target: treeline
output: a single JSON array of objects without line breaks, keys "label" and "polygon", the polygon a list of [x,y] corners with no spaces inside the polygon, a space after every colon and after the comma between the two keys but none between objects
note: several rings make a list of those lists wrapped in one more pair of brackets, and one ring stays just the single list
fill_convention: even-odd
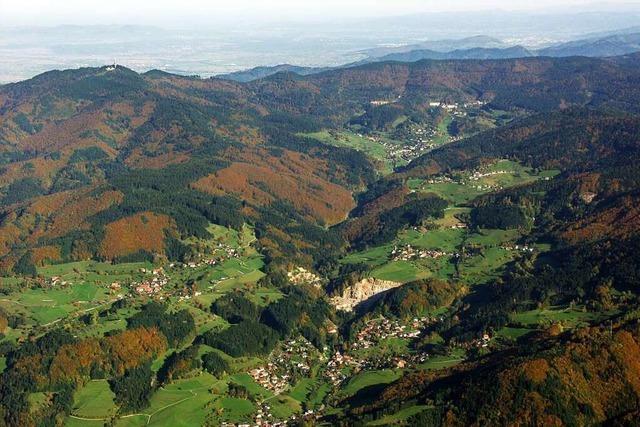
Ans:
[{"label": "treeline", "polygon": [[404,109],[402,105],[394,103],[389,103],[389,104],[378,106],[369,105],[366,109],[365,113],[351,120],[349,124],[360,125],[368,131],[383,131],[392,129],[392,124],[404,114]]}]

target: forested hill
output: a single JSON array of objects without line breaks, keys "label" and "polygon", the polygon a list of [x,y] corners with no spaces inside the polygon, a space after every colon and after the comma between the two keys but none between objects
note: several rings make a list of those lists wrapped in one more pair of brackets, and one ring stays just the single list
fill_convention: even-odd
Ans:
[{"label": "forested hill", "polygon": [[640,156],[640,122],[637,116],[618,112],[605,112],[597,110],[577,108],[554,112],[537,114],[509,125],[482,133],[462,141],[450,144],[438,150],[426,154],[416,159],[401,170],[403,176],[407,176],[438,173],[448,169],[459,169],[477,166],[487,159],[509,157],[539,168],[559,168],[563,170],[585,171],[601,168],[619,167],[624,163],[631,163]]},{"label": "forested hill", "polygon": [[[640,54],[606,59],[570,58],[535,58],[483,61],[423,61],[415,63],[377,63],[303,77],[286,73],[245,84],[216,79],[181,77],[157,71],[139,74],[120,66],[48,72],[26,81],[0,87],[0,137],[2,213],[0,252],[4,269],[9,269],[23,256],[31,257],[35,263],[91,257],[110,259],[166,252],[170,239],[203,234],[210,221],[230,225],[246,222],[258,224],[265,252],[276,258],[295,253],[309,266],[323,246],[342,247],[341,237],[314,227],[342,222],[355,204],[353,194],[376,179],[375,168],[364,155],[351,149],[330,147],[300,134],[340,126],[367,110],[380,124],[402,115],[422,116],[432,102],[476,102],[524,114],[582,107],[635,112],[639,108]],[[153,213],[144,232],[157,237],[144,246],[133,233],[127,245],[110,245],[112,233],[129,233],[144,213]],[[593,112],[582,118],[567,115],[548,126],[551,133],[568,124],[579,138],[585,127],[604,122]],[[274,230],[285,230],[295,241],[288,241]],[[517,135],[509,130],[497,130],[496,139],[501,142],[500,133]],[[440,157],[452,152],[454,147],[438,152]],[[371,110],[371,102],[386,104]],[[297,218],[295,227],[284,218]],[[411,169],[429,158],[416,161]]]},{"label": "forested hill", "polygon": [[626,56],[602,59],[578,57],[562,58],[529,58],[498,60],[437,61],[427,60],[413,63],[391,62],[376,63],[303,77],[292,74],[279,74],[250,83],[249,87],[266,103],[287,108],[298,113],[313,113],[332,117],[341,112],[374,100],[386,101],[400,108],[424,108],[429,101],[441,101],[460,102],[482,100],[497,108],[513,109],[518,108],[530,111],[549,111],[576,106],[608,107],[638,112],[638,74],[637,67],[640,62],[640,52]]}]

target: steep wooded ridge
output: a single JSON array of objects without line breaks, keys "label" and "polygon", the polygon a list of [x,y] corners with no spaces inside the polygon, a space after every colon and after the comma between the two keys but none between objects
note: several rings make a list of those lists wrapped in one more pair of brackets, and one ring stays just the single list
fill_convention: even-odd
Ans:
[{"label": "steep wooded ridge", "polygon": [[[601,59],[576,57],[375,63],[305,76],[285,72],[247,83],[177,76],[158,71],[139,74],[120,66],[49,72],[20,83],[0,86],[0,276],[37,276],[36,267],[90,259],[116,264],[151,260],[168,268],[191,260],[193,246],[205,246],[213,223],[238,236],[250,229],[264,264],[260,297],[241,286],[199,306],[144,304],[129,313],[126,301],[110,302],[104,317],[126,312],[126,329],[75,336],[62,328],[49,330],[1,353],[7,368],[0,375],[0,424],[17,425],[59,424],[68,411],[76,389],[90,379],[107,378],[121,415],[145,408],[155,387],[199,366],[198,345],[218,349],[202,361],[215,376],[226,373],[233,358],[267,357],[282,340],[303,337],[318,350],[337,349],[337,354],[355,349],[379,316],[424,326],[408,345],[413,351],[438,357],[453,347],[466,355],[462,364],[446,369],[408,367],[405,360],[390,359],[399,370],[387,381],[367,386],[366,372],[356,376],[326,402],[338,411],[319,415],[334,425],[388,424],[427,425],[634,425],[640,402],[639,332],[640,302],[640,54]],[[450,104],[480,106],[474,114],[499,117],[491,124],[430,149],[402,166],[387,168],[361,151],[311,137],[325,131],[338,133],[354,123],[377,144],[375,132],[406,120],[427,128],[435,104],[440,111]],[[432,270],[388,280],[382,267],[365,263],[381,254],[409,270],[416,260],[429,260]],[[527,329],[532,311],[560,312],[559,307],[590,324],[584,327],[552,319],[545,331]],[[180,303],[215,282],[204,275],[178,284]],[[355,302],[377,296],[348,314],[338,314],[328,302],[342,294]],[[515,186],[495,182],[487,192],[472,177],[518,175]],[[484,261],[497,253],[519,252],[488,273]],[[167,350],[191,345],[167,358],[156,375],[150,364]],[[190,312],[217,316],[215,326],[205,328]],[[444,249],[420,240],[445,230]],[[43,393],[48,402],[34,411],[33,394]],[[234,397],[246,397],[250,392],[233,382]],[[451,186],[439,194],[429,186],[434,182]],[[340,385],[340,361],[330,383]],[[504,340],[505,331],[526,332]],[[166,273],[154,271],[156,283]],[[499,240],[515,231],[516,239]]]}]

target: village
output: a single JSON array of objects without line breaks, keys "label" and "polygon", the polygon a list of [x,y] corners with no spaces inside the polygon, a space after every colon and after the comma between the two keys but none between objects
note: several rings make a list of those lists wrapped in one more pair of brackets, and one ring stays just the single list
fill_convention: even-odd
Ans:
[{"label": "village", "polygon": [[230,259],[236,258],[240,258],[241,255],[239,250],[223,243],[217,243],[210,255],[206,256],[202,253],[198,253],[195,261],[190,261],[183,265],[183,267],[194,268],[198,268],[205,265],[210,266],[214,266],[219,265]]},{"label": "village", "polygon": [[[153,276],[149,279],[147,279],[140,282],[131,282],[131,288],[137,295],[150,296],[159,294],[167,284],[170,278],[165,273],[163,268],[160,268],[149,270],[143,268],[140,272],[144,274],[150,274]],[[110,287],[113,291],[119,290],[121,285],[117,282],[113,282]]]},{"label": "village", "polygon": [[396,261],[400,260],[407,261],[419,259],[424,259],[428,258],[435,259],[445,256],[452,256],[455,254],[444,252],[444,251],[425,249],[419,249],[408,244],[400,247],[396,246],[395,245],[391,252],[391,260]]},{"label": "village", "polygon": [[249,374],[259,385],[277,394],[281,393],[296,383],[301,378],[308,376],[315,361],[324,357],[308,340],[301,336],[282,343],[280,347],[272,352],[266,365],[251,370]]},{"label": "village", "polygon": [[356,373],[364,370],[389,369],[402,369],[411,367],[424,362],[429,358],[429,354],[422,352],[408,352],[404,354],[380,354],[380,352],[366,350],[374,348],[382,342],[393,338],[407,340],[414,340],[418,338],[426,326],[439,320],[435,318],[426,316],[412,319],[408,322],[382,317],[370,320],[359,330],[353,342],[347,352],[335,351],[327,363],[323,374],[334,386],[338,386],[348,378],[347,373]]}]

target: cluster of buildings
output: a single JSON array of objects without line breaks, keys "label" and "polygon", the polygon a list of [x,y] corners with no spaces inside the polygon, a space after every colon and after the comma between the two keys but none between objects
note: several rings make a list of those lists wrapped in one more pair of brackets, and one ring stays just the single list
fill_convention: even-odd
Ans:
[{"label": "cluster of buildings", "polygon": [[505,245],[507,246],[502,246],[502,248],[508,251],[513,251],[530,252],[530,253],[534,252],[534,248],[527,245],[516,245],[510,246],[512,245]]},{"label": "cluster of buildings", "polygon": [[[204,265],[213,266],[219,265],[230,259],[235,258],[240,258],[240,254],[239,250],[228,245],[222,243],[218,243],[214,251],[213,255],[207,258],[196,261],[191,261],[185,264],[184,267],[195,268],[200,267]],[[200,258],[204,258],[201,254]]]},{"label": "cluster of buildings", "polygon": [[475,341],[475,346],[484,348],[488,347],[489,344],[491,340],[491,338],[489,334],[485,333],[482,338]]},{"label": "cluster of buildings", "polygon": [[421,352],[402,354],[381,354],[377,352],[369,352],[365,350],[376,347],[381,341],[394,337],[411,340],[418,338],[425,327],[436,320],[428,317],[413,318],[409,323],[404,324],[398,320],[392,320],[385,318],[371,320],[359,331],[349,351],[344,353],[336,351],[328,361],[323,374],[335,387],[347,379],[352,372],[358,372],[363,370],[392,369],[404,369],[424,362],[429,358],[429,354]]},{"label": "cluster of buildings", "polygon": [[[317,417],[313,410],[308,410],[300,415],[291,415],[290,419],[284,421],[275,419],[275,418],[271,413],[271,407],[267,402],[263,402],[254,415],[253,425],[246,424],[246,425],[241,424],[237,427],[244,427],[242,426],[250,427],[254,426],[261,427],[284,427],[293,425],[300,420],[307,420],[311,421]],[[231,427],[232,424],[223,424],[222,425]]]},{"label": "cluster of buildings", "polygon": [[476,100],[474,101],[466,102],[461,104],[457,103],[449,103],[445,101],[430,101],[429,106],[434,108],[438,107],[446,110],[453,111],[460,109],[462,107],[463,109],[478,108],[482,106],[487,104],[487,101]]},{"label": "cluster of buildings", "polygon": [[63,287],[69,284],[69,282],[62,280],[62,278],[58,276],[53,276],[49,279],[47,284],[52,287],[55,286],[61,286]]},{"label": "cluster of buildings", "polygon": [[372,347],[381,341],[392,337],[406,339],[414,339],[418,337],[423,329],[432,321],[427,317],[413,319],[410,324],[404,324],[398,320],[383,317],[380,319],[374,319],[366,323],[364,327],[357,334],[356,339],[351,350],[366,349]]},{"label": "cluster of buildings", "polygon": [[[401,159],[408,162],[421,155],[427,151],[434,148],[436,145],[428,141],[432,140],[425,133],[424,137],[410,138],[408,140],[408,144],[400,145],[389,141],[383,140],[379,141],[384,147],[387,152],[388,159]],[[435,134],[430,136],[432,137],[436,135]]]},{"label": "cluster of buildings", "polygon": [[406,246],[400,247],[395,246],[391,252],[391,259],[395,261],[401,260],[408,261],[412,260],[430,258],[434,259],[439,258],[444,256],[448,256],[453,255],[446,252],[438,250],[422,249],[415,248],[408,244]]},{"label": "cluster of buildings", "polygon": [[509,174],[510,172],[508,171],[500,170],[498,171],[484,172],[476,171],[475,170],[469,178],[469,179],[473,181],[476,181],[486,177],[504,174]]},{"label": "cluster of buildings", "polygon": [[310,372],[313,361],[319,357],[317,349],[307,340],[302,337],[284,342],[279,349],[274,350],[270,356],[267,365],[253,369],[249,372],[250,376],[259,384],[263,387],[277,394],[278,394],[289,388],[298,378],[308,376]]},{"label": "cluster of buildings", "polygon": [[336,351],[328,361],[325,369],[322,374],[328,379],[331,384],[337,386],[347,379],[347,376],[345,372],[348,368],[352,368],[357,365],[356,360],[352,357],[346,354],[342,354],[340,351]]},{"label": "cluster of buildings", "polygon": [[150,271],[144,268],[139,271],[145,274],[151,273],[152,277],[139,282],[133,282],[131,286],[134,292],[139,295],[150,296],[159,294],[167,284],[169,280],[168,276],[165,275],[163,268],[154,269]]}]

